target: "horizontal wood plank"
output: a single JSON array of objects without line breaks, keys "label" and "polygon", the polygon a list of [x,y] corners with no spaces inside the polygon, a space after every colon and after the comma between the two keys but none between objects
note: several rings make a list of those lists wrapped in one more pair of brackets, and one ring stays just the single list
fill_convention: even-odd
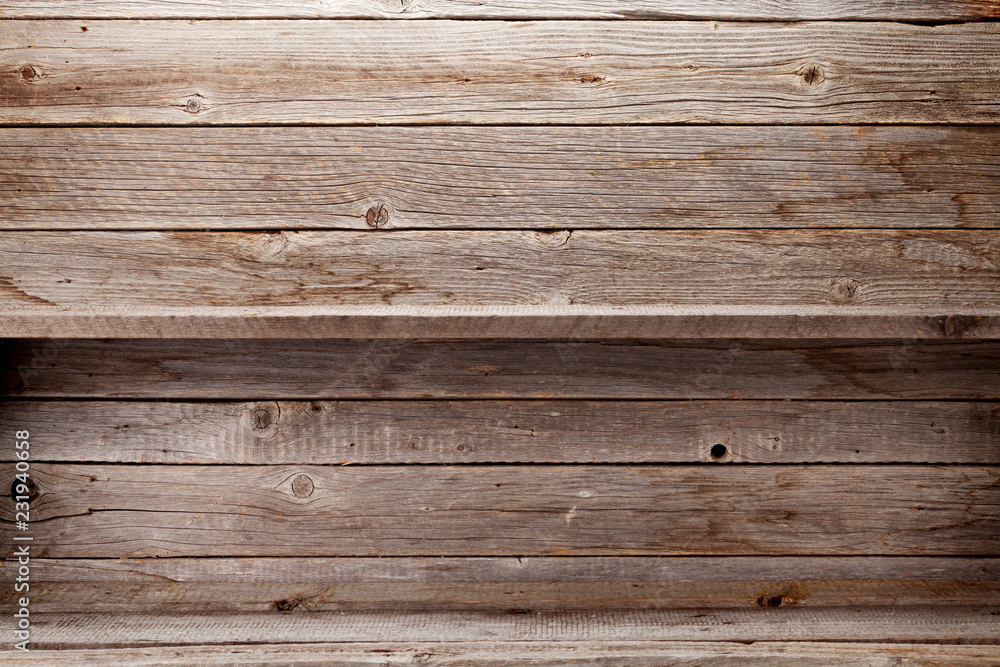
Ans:
[{"label": "horizontal wood plank", "polygon": [[[483,667],[637,667],[652,664],[662,667],[687,666],[705,661],[721,667],[769,667],[773,666],[826,667],[833,663],[847,667],[863,667],[900,660],[918,667],[946,664],[958,667],[986,667],[995,665],[995,645],[836,643],[775,641],[721,642],[710,641],[564,642],[553,641],[519,642],[482,641],[435,643],[379,643],[311,643],[165,647],[34,650],[17,657],[18,665],[57,667],[103,667],[110,662],[145,667],[186,664],[261,667],[276,665],[337,665],[345,667],[384,665],[418,665],[422,667],[454,667],[474,664]],[[63,616],[62,620],[79,626],[83,619]]]},{"label": "horizontal wood plank", "polygon": [[0,157],[0,229],[278,229],[637,228],[1000,227],[1000,127],[819,127],[626,127],[412,128],[21,128],[0,130],[0,143],[8,148]]},{"label": "horizontal wood plank", "polygon": [[[905,643],[961,642],[972,644],[989,644],[995,655],[1000,619],[983,608],[890,608],[853,610],[793,608],[701,611],[697,610],[587,610],[517,614],[501,612],[360,612],[354,613],[326,612],[151,616],[122,613],[42,614],[36,620],[33,649],[96,647],[217,644],[231,651],[236,643],[364,642],[378,665],[385,665],[385,657],[371,649],[400,642],[477,642],[487,655],[490,642],[518,642],[527,647],[553,642],[597,642],[612,651],[617,641],[693,641],[704,647],[715,641],[760,642],[767,641],[798,642],[818,641],[839,642],[838,649],[850,652],[850,644],[874,642]],[[946,655],[940,647],[924,646],[925,656]],[[544,659],[537,664],[554,664]]]},{"label": "horizontal wood plank", "polygon": [[[613,463],[738,462],[767,463],[843,462],[860,463],[921,462],[1000,464],[1000,402],[934,402],[672,401],[668,402],[510,401],[265,401],[212,403],[15,401],[0,404],[0,432],[30,431],[32,461],[182,464],[282,464],[517,463]],[[0,452],[0,461],[15,461],[15,450]]]},{"label": "horizontal wood plank", "polygon": [[[0,335],[40,339],[58,338],[209,339],[422,339],[426,340],[477,339],[529,339],[574,340],[587,339],[718,338],[823,339],[851,337],[887,340],[932,339],[990,340],[1000,338],[1000,309],[962,306],[756,306],[752,305],[618,306],[563,305],[489,306],[294,306],[234,307],[228,306],[166,307],[19,305],[29,299],[15,280],[6,294],[18,305],[0,304]],[[843,288],[842,279],[833,279],[831,290]],[[192,290],[206,291],[191,282]],[[353,295],[365,298],[360,290]]]},{"label": "horizontal wood plank", "polygon": [[461,341],[448,343],[415,341],[105,340],[6,340],[0,341],[0,387],[7,396],[42,398],[241,399],[403,398],[672,399],[1000,399],[1000,342],[891,343],[849,340],[828,342],[738,341],[647,341],[643,342]]},{"label": "horizontal wood plank", "polygon": [[0,238],[2,336],[61,337],[452,338],[875,337],[949,337],[994,338],[1000,336],[1000,232],[961,230],[910,231],[864,230],[645,230],[599,231],[551,232],[502,231],[294,232],[256,233],[214,232],[11,232]]},{"label": "horizontal wood plank", "polygon": [[0,124],[204,124],[571,123],[733,123],[738,124],[843,123],[997,123],[1000,117],[996,63],[1000,55],[1000,25],[991,22],[926,26],[868,23],[587,22],[397,21],[211,21],[207,22],[46,20],[0,22]]},{"label": "horizontal wood plank", "polygon": [[[591,558],[291,558],[32,559],[31,610],[40,613],[79,613],[116,610],[145,614],[180,613],[351,610],[393,610],[492,609],[526,611],[561,609],[629,608],[771,608],[790,605],[818,608],[837,606],[987,605],[1000,603],[1000,559],[980,558],[842,557],[763,557]],[[11,583],[16,576],[16,560],[0,567],[1,575]]]},{"label": "horizontal wood plank", "polygon": [[166,3],[149,0],[76,0],[70,8],[62,0],[10,0],[4,4],[1,16],[9,18],[251,18],[384,18],[417,19],[433,18],[494,19],[721,19],[782,20],[847,19],[933,21],[971,21],[1000,17],[1000,9],[990,0],[912,0],[904,4],[888,0],[843,0],[836,2],[821,0],[771,0],[765,3],[743,0],[554,0],[542,4],[531,0],[398,0],[224,0],[183,0]]},{"label": "horizontal wood plank", "polygon": [[[50,557],[518,555],[971,555],[994,553],[1000,546],[1000,468],[965,466],[792,466],[770,467],[656,466],[466,466],[447,467],[239,466],[156,466],[36,463],[31,470],[39,493],[32,507],[33,556]],[[13,553],[12,523],[3,523],[7,554]],[[13,516],[13,499],[0,499],[3,516]],[[6,463],[5,485],[13,482],[14,467]]]}]

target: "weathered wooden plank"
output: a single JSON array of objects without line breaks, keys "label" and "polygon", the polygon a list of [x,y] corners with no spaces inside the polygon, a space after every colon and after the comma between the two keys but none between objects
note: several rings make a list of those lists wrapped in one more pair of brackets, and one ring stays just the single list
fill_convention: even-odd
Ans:
[{"label": "weathered wooden plank", "polygon": [[[428,306],[390,305],[259,307],[204,306],[192,307],[156,306],[151,307],[23,305],[29,295],[12,279],[6,294],[14,303],[0,305],[0,336],[31,338],[122,338],[383,339],[451,340],[456,338],[577,340],[586,339],[735,338],[808,339],[859,337],[884,340],[935,339],[990,340],[1000,338],[1000,309],[949,305],[935,307],[820,305],[780,306],[729,305],[635,306],[609,306],[576,305]],[[210,291],[192,282],[184,287],[198,293]],[[124,294],[143,291],[122,286],[114,289]],[[365,292],[347,290],[342,294],[366,298]],[[842,279],[832,279],[831,290],[843,288]],[[442,292],[442,298],[452,298],[453,292]]]},{"label": "weathered wooden plank", "polygon": [[[32,461],[182,464],[277,464],[520,463],[740,462],[769,463],[840,462],[862,463],[921,462],[1000,464],[1000,402],[874,402],[730,401],[687,402],[493,401],[267,401],[211,403],[18,401],[0,403],[0,433],[27,429],[32,435]],[[0,461],[16,461],[13,448],[0,452]]]},{"label": "weathered wooden plank", "polygon": [[387,18],[414,19],[439,18],[484,19],[672,19],[787,20],[856,19],[906,21],[972,21],[1000,17],[1000,10],[995,3],[987,0],[923,0],[900,3],[889,0],[844,0],[834,3],[821,0],[770,0],[766,3],[747,0],[553,0],[542,4],[531,0],[419,0],[282,0],[276,3],[257,0],[183,0],[166,3],[149,0],[76,0],[69,9],[62,0],[10,0],[5,3],[0,16],[11,18],[63,18],[67,19],[136,18]]},{"label": "weathered wooden plank", "polygon": [[822,641],[838,642],[847,651],[852,643],[886,642],[893,643],[960,641],[971,644],[997,644],[1000,619],[985,608],[897,608],[847,610],[786,608],[745,610],[587,610],[517,614],[498,612],[359,612],[353,613],[331,612],[152,616],[120,613],[40,614],[34,627],[33,648],[56,648],[220,644],[231,650],[233,644],[295,642],[368,642],[368,649],[391,642],[520,642],[529,646],[537,642],[698,641],[702,646],[714,641],[783,642]]},{"label": "weathered wooden plank", "polygon": [[[381,466],[146,466],[37,463],[31,469],[39,494],[32,507],[32,554],[38,557],[511,555],[975,555],[995,552],[1000,546],[1000,468],[953,466],[783,466],[779,467],[647,466],[466,466],[447,467]],[[0,499],[3,516],[13,516],[13,499]],[[14,467],[5,463],[7,480],[13,481]],[[2,532],[9,537],[14,524],[4,523]]]},{"label": "weathered wooden plank", "polygon": [[929,27],[886,23],[771,23],[544,21],[535,23],[492,21],[222,21],[8,21],[0,25],[0,122],[8,124],[149,123],[192,124],[319,123],[323,124],[448,123],[876,123],[996,123],[1000,118],[996,63],[1000,55],[1000,26],[990,22]]},{"label": "weathered wooden plank", "polygon": [[651,399],[655,398],[834,399],[1000,399],[1000,342],[891,343],[848,340],[831,342],[731,341],[562,342],[544,341],[463,341],[439,344],[418,341],[92,340],[0,340],[0,387],[7,396],[29,397],[274,399],[291,398],[550,398]]},{"label": "weathered wooden plank", "polygon": [[522,127],[503,130],[464,127],[328,128],[21,128],[0,130],[0,214],[0,229],[235,229],[328,228],[367,229],[718,227],[877,227],[881,228],[1000,227],[1000,128],[984,127],[590,127]]},{"label": "weathered wooden plank", "polygon": [[[877,557],[762,557],[654,558],[365,558],[81,559],[32,559],[31,610],[40,613],[104,611],[131,611],[142,614],[261,612],[272,610],[476,609],[529,610],[615,608],[769,608],[787,605],[815,607],[844,606],[981,605],[1000,604],[1000,559]],[[0,570],[8,583],[17,576],[17,561],[9,561]]]},{"label": "weathered wooden plank", "polygon": [[[55,305],[93,316],[106,312],[125,320],[134,308],[138,318],[200,317],[210,322],[216,308],[236,308],[218,315],[253,321],[254,315],[277,319],[297,316],[297,308],[349,322],[367,316],[374,324],[355,335],[454,337],[464,329],[444,325],[441,334],[425,323],[399,333],[391,318],[438,321],[477,319],[508,321],[505,330],[488,332],[495,338],[517,330],[523,320],[546,316],[566,318],[569,337],[601,336],[577,320],[625,317],[670,319],[671,308],[699,306],[687,314],[692,338],[697,324],[717,316],[802,319],[816,314],[834,337],[866,337],[836,328],[837,317],[862,306],[859,316],[909,322],[905,336],[916,337],[921,323],[935,324],[927,336],[970,334],[1000,336],[1000,232],[992,230],[586,230],[578,231],[413,231],[381,232],[283,231],[271,233],[201,232],[12,232],[0,236],[0,265],[3,269],[0,307],[10,316],[24,310],[27,320],[42,318]],[[687,337],[668,330],[659,334],[653,326],[647,337]],[[5,319],[4,336],[17,336],[20,329]],[[314,327],[320,337],[348,334]],[[753,327],[732,336],[761,337]],[[230,327],[206,335],[232,336]],[[484,335],[472,325],[466,336]],[[545,336],[529,327],[527,337]],[[138,325],[117,335],[132,336]],[[85,330],[61,335],[95,335]],[[975,320],[985,315],[985,327]]]},{"label": "weathered wooden plank", "polygon": [[[371,643],[284,644],[39,650],[9,658],[19,665],[44,665],[52,667],[103,667],[110,663],[144,667],[193,664],[211,666],[269,667],[273,665],[324,665],[353,666],[419,665],[423,667],[455,667],[473,664],[483,667],[531,666],[536,667],[636,667],[654,664],[660,667],[681,667],[709,663],[723,667],[765,667],[789,665],[797,667],[826,667],[832,663],[848,667],[868,667],[900,661],[907,665],[936,667],[942,663],[959,667],[984,667],[996,665],[996,645],[787,642],[644,641],[628,642],[490,641],[431,643],[386,643],[382,641]],[[84,619],[72,618],[75,625]]]},{"label": "weathered wooden plank", "polygon": [[[369,583],[400,584],[414,581],[431,584],[473,583],[602,583],[618,581],[642,583],[694,583],[822,581],[947,582],[1000,582],[1000,558],[868,556],[641,557],[477,557],[451,558],[438,556],[429,558],[268,558],[32,559],[33,582],[224,583]],[[16,562],[0,562],[0,576],[10,582],[16,575]]]}]

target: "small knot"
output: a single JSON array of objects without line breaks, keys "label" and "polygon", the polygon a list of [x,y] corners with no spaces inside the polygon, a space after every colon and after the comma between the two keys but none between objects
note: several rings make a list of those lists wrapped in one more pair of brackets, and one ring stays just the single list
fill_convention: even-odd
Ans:
[{"label": "small knot", "polygon": [[380,202],[374,205],[367,210],[365,217],[366,224],[371,227],[377,229],[385,227],[389,219],[389,211],[385,204]]},{"label": "small knot", "polygon": [[305,498],[310,496],[314,490],[314,484],[310,477],[304,474],[300,474],[292,481],[291,488],[294,495],[299,498]]},{"label": "small knot", "polygon": [[572,235],[572,231],[568,230],[559,230],[547,232],[542,231],[534,232],[530,232],[541,245],[551,248],[558,248],[567,245]]},{"label": "small knot", "polygon": [[594,76],[584,76],[580,78],[581,83],[590,84],[599,84],[605,82],[605,77],[593,75]]},{"label": "small knot", "polygon": [[855,279],[840,277],[830,281],[829,292],[833,300],[840,303],[847,303],[855,300],[861,287],[861,283]]},{"label": "small knot", "polygon": [[819,65],[813,64],[808,64],[799,70],[798,75],[800,76],[803,83],[808,86],[816,85],[825,80],[823,69]]},{"label": "small knot", "polygon": [[266,430],[271,423],[271,415],[266,409],[258,409],[252,413],[253,429],[256,430]]},{"label": "small knot", "polygon": [[183,109],[188,113],[193,115],[199,113],[203,108],[203,104],[201,100],[196,97],[189,99]]},{"label": "small knot", "polygon": [[946,316],[943,326],[944,334],[946,338],[951,338],[960,337],[974,325],[975,321],[972,316],[953,315]]},{"label": "small knot", "polygon": [[37,80],[41,77],[38,71],[31,65],[27,64],[21,69],[21,73],[22,79],[26,82],[32,82]]},{"label": "small knot", "polygon": [[277,403],[273,402],[252,404],[242,412],[240,418],[241,428],[255,439],[262,440],[271,439],[277,435],[280,418],[280,409]]}]

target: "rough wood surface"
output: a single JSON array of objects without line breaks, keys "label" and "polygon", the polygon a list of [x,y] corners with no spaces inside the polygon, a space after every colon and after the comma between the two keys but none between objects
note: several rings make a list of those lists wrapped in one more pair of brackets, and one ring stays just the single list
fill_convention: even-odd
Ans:
[{"label": "rough wood surface", "polygon": [[[15,314],[18,308],[49,306],[88,308],[188,309],[198,307],[274,308],[360,306],[585,306],[613,308],[635,306],[752,306],[801,308],[838,306],[849,316],[851,307],[893,307],[925,314],[925,309],[996,309],[1000,300],[1000,231],[944,230],[586,230],[578,231],[411,231],[383,232],[285,231],[269,233],[201,232],[11,232],[0,236],[0,307]],[[972,325],[961,316],[952,328],[967,329]]]},{"label": "rough wood surface", "polygon": [[378,229],[535,228],[875,227],[879,228],[1000,227],[1000,127],[813,127],[677,127],[349,128],[21,128],[0,130],[0,207],[0,229],[248,229],[313,228]]},{"label": "rough wood surface", "polygon": [[473,664],[483,667],[637,667],[654,664],[660,667],[698,666],[708,662],[719,667],[770,667],[774,665],[802,667],[826,667],[831,664],[853,667],[900,664],[919,666],[991,667],[996,665],[996,645],[838,643],[761,641],[736,642],[670,641],[603,642],[577,641],[498,642],[486,640],[473,642],[421,643],[351,643],[244,645],[38,650],[9,658],[14,665],[44,665],[52,667],[104,667],[110,663],[147,667],[175,665],[203,665],[215,667],[269,667],[276,665],[396,666],[455,667]]},{"label": "rough wood surface", "polygon": [[[624,339],[707,338],[832,339],[848,337],[886,340],[933,339],[990,340],[1000,338],[1000,309],[949,305],[934,307],[910,306],[791,305],[773,306],[748,305],[614,306],[573,305],[431,306],[389,305],[260,307],[200,306],[196,307],[88,305],[84,306],[22,306],[26,294],[14,280],[6,295],[18,303],[0,305],[0,336],[42,339],[56,338],[211,339],[417,339],[430,340],[477,339],[620,340]],[[140,291],[123,285],[114,289],[122,294]],[[834,278],[830,289],[837,291],[845,284]],[[204,291],[198,284],[187,284],[195,292]],[[367,298],[360,289],[352,295]]]},{"label": "rough wood surface", "polygon": [[[266,401],[213,403],[16,401],[0,403],[0,433],[26,429],[32,434],[32,461],[179,464],[244,464],[567,463],[743,462],[762,463],[846,462],[855,463],[927,462],[1000,464],[1000,402],[932,402],[672,401],[668,402],[512,401]],[[0,461],[15,461],[15,450],[0,451]]]},{"label": "rough wood surface", "polygon": [[[32,559],[36,582],[225,583],[372,583],[394,584],[413,582],[445,584],[454,583],[600,583],[607,582],[672,583],[779,582],[786,581],[997,582],[1000,578],[1000,558],[873,556],[826,557],[766,556],[739,557],[517,557],[343,558],[270,558]],[[15,577],[16,564],[8,561],[0,564],[0,573],[8,582]]]},{"label": "rough wood surface", "polygon": [[[1000,603],[1000,558],[866,557],[758,557],[594,558],[300,558],[32,559],[31,605],[34,612],[132,611],[145,614],[268,611],[278,609],[302,611],[376,609],[402,610],[481,609],[524,610],[615,608],[770,608],[788,605],[815,607],[842,606],[985,605]],[[14,581],[17,562],[4,563],[0,573],[7,582]]]},{"label": "rough wood surface", "polygon": [[[31,470],[39,495],[31,508],[34,557],[510,555],[972,555],[993,553],[1000,547],[1000,468],[967,466],[782,466],[778,467],[650,466],[364,466],[154,466],[36,463]],[[13,553],[12,523],[3,524],[7,554]],[[13,499],[0,499],[3,516],[13,516]],[[13,482],[14,468],[8,463],[4,484]]]},{"label": "rough wood surface", "polygon": [[1000,90],[996,64],[1000,55],[1000,25],[992,22],[922,26],[887,23],[791,23],[545,21],[537,22],[450,21],[89,21],[42,20],[0,22],[0,124],[118,124],[141,123],[199,124],[312,123],[328,124],[444,123],[736,123],[741,124],[838,123],[995,123],[1000,120]]},{"label": "rough wood surface", "polygon": [[584,642],[653,641],[696,641],[707,648],[714,641],[824,641],[841,642],[848,651],[851,643],[884,642],[960,642],[972,644],[998,644],[1000,618],[984,608],[945,607],[940,609],[893,607],[849,610],[784,608],[744,610],[656,610],[638,611],[604,610],[518,614],[464,611],[459,613],[332,612],[146,616],[126,613],[42,614],[36,619],[34,649],[132,646],[222,644],[228,649],[241,643],[366,642],[369,648],[394,642],[492,642],[515,641],[527,643],[561,641]]},{"label": "rough wood surface", "polygon": [[0,341],[0,388],[8,397],[225,399],[340,398],[481,398],[718,399],[1000,399],[1000,342],[891,343],[849,340],[831,342],[743,341],[658,341],[634,342],[470,341],[431,343],[418,341],[86,340],[6,340]]},{"label": "rough wood surface", "polygon": [[175,0],[168,3],[151,0],[75,0],[70,7],[62,0],[8,0],[0,11],[0,17],[17,18],[266,18],[378,18],[547,19],[551,18],[628,19],[675,19],[786,20],[855,19],[906,21],[972,21],[1000,17],[1000,8],[991,0],[911,0],[903,4],[892,0],[842,0],[838,2],[814,0],[654,0],[553,0],[543,3],[532,0],[325,0],[224,0]]}]

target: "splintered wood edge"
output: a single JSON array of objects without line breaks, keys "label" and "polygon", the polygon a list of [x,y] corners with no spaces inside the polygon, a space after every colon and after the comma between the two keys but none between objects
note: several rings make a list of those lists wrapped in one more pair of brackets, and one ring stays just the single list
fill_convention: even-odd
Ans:
[{"label": "splintered wood edge", "polygon": [[471,338],[543,339],[734,338],[800,339],[811,338],[933,339],[1000,340],[1000,309],[974,309],[952,310],[917,308],[818,306],[556,306],[340,306],[251,308],[231,307],[172,308],[9,308],[0,310],[0,338],[96,338],[395,339],[448,339]]}]

